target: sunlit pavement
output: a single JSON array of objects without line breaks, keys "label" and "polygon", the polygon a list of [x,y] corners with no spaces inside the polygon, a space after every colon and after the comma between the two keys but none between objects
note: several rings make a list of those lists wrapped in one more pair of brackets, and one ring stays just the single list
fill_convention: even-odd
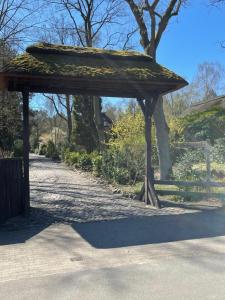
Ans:
[{"label": "sunlit pavement", "polygon": [[105,249],[97,249],[92,246],[70,227],[63,225],[56,225],[42,232],[24,244],[20,244],[12,247],[6,246],[6,254],[1,248],[1,264],[0,299],[225,299],[225,236],[193,240],[181,241],[150,245],[144,245]]}]

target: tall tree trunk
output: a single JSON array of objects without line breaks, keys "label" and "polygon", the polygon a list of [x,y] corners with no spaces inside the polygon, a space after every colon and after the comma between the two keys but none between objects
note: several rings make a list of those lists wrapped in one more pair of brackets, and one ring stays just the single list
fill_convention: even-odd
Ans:
[{"label": "tall tree trunk", "polygon": [[169,129],[165,119],[165,117],[163,109],[163,100],[162,96],[160,96],[156,105],[155,110],[153,115],[155,123],[156,130],[157,146],[159,162],[160,170],[160,179],[163,180],[167,179],[170,177],[172,170],[172,166],[170,154],[169,139]]},{"label": "tall tree trunk", "polygon": [[[153,115],[155,123],[156,131],[157,146],[159,163],[160,169],[160,179],[167,179],[170,177],[172,170],[172,164],[170,155],[169,136],[169,128],[166,122],[166,121],[163,108],[163,100],[162,96],[160,96],[157,102]],[[156,48],[154,47],[150,47],[152,48],[145,49],[146,54],[150,55],[156,63]]]},{"label": "tall tree trunk", "polygon": [[101,109],[101,98],[97,97],[93,97],[94,111],[94,119],[97,130],[99,141],[99,145],[100,151],[103,150],[104,146],[105,138],[104,130],[104,126],[102,118]]},{"label": "tall tree trunk", "polygon": [[67,135],[69,145],[71,143],[72,127],[72,118],[71,111],[70,100],[70,96],[68,95],[66,95],[66,102],[67,118],[67,131],[68,129]]}]

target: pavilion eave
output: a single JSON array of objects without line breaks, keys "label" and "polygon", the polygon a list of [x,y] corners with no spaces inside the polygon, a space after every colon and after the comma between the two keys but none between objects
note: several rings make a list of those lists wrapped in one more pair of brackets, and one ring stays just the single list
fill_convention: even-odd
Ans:
[{"label": "pavilion eave", "polygon": [[34,93],[49,93],[60,94],[83,95],[97,96],[114,97],[143,98],[147,97],[150,93],[155,92],[162,94],[178,89],[186,85],[185,81],[173,83],[175,82],[153,81],[151,83],[144,81],[136,81],[127,79],[121,80],[106,80],[91,79],[89,80],[81,78],[71,78],[60,76],[48,76],[15,74],[5,73],[0,73],[0,88],[12,91],[22,92],[25,88]]}]

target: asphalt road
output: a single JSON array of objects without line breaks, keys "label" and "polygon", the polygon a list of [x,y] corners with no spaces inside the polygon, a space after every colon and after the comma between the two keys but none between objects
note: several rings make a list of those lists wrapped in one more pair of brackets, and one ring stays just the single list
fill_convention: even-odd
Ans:
[{"label": "asphalt road", "polygon": [[198,259],[198,257],[171,257],[154,259],[148,263],[131,265],[114,268],[108,268],[67,273],[22,280],[10,281],[0,285],[1,299],[21,299],[25,300],[36,299],[52,299],[56,300],[61,299],[106,300],[116,299],[131,300],[135,299],[140,300],[157,300],[161,299],[172,300],[178,299],[197,300],[201,299],[208,300],[217,299],[215,300],[225,299],[225,269],[224,265],[225,259],[225,254],[218,256],[209,256]]}]

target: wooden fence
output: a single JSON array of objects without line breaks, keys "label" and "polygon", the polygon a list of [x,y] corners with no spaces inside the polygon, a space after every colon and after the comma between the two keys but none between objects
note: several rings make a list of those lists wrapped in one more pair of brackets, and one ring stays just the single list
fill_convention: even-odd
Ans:
[{"label": "wooden fence", "polygon": [[24,208],[23,197],[23,179],[22,164],[22,160],[18,159],[0,159],[0,220],[1,222],[11,217],[14,217],[22,213]]},{"label": "wooden fence", "polygon": [[[205,158],[206,170],[206,177],[204,180],[196,181],[185,181],[163,180],[154,180],[154,184],[160,186],[167,186],[163,190],[155,186],[157,194],[162,196],[167,195],[175,195],[185,197],[189,197],[195,199],[200,199],[210,197],[217,198],[225,201],[225,189],[221,192],[220,188],[225,188],[225,187],[225,183],[221,182],[217,182],[211,181],[211,154],[210,156],[211,148],[211,144],[207,141],[201,141],[199,142],[193,142],[179,143],[175,144],[176,148],[187,149],[193,148],[202,150],[204,154]],[[189,187],[199,187],[201,191],[191,191]],[[168,189],[168,186],[173,186],[177,188],[176,190],[172,189]],[[212,188],[217,188],[215,193]],[[220,189],[218,193],[218,188]]]},{"label": "wooden fence", "polygon": [[154,184],[157,185],[173,186],[180,187],[201,187],[199,188],[204,189],[208,190],[205,192],[178,190],[158,189],[156,187],[156,192],[160,195],[176,195],[184,197],[198,198],[197,199],[209,197],[217,198],[223,200],[225,200],[225,191],[221,192],[212,192],[210,188],[213,187],[219,188],[223,188],[225,187],[225,183],[208,181],[182,181],[162,180],[154,180]]}]

